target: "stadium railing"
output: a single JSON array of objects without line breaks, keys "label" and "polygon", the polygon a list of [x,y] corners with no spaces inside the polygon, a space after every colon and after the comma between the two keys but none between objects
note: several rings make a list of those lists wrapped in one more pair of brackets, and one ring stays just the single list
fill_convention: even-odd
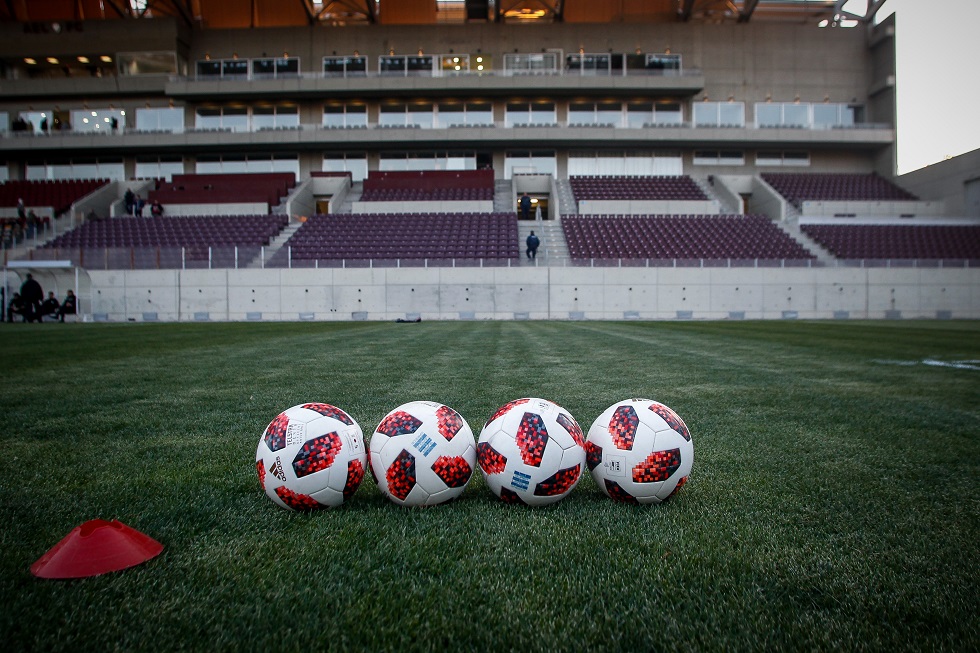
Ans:
[{"label": "stadium railing", "polygon": [[817,268],[828,267],[857,268],[980,268],[980,259],[843,259],[826,262],[814,259],[714,258],[657,259],[649,258],[582,258],[525,260],[521,255],[491,257],[365,258],[345,259],[327,258],[293,259],[285,247],[274,254],[264,247],[144,247],[61,249],[34,249],[19,260],[69,260],[78,267],[94,270],[138,269],[142,270],[165,269],[321,268],[328,269],[395,268],[554,267],[627,268]]}]

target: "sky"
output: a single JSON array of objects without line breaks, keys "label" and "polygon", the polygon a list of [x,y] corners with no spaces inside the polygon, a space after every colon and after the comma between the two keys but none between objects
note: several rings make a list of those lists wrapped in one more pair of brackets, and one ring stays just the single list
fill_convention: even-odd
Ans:
[{"label": "sky", "polygon": [[980,0],[886,0],[875,20],[896,14],[896,66],[898,174],[904,174],[960,154],[980,148],[980,77],[976,69],[980,66]]}]

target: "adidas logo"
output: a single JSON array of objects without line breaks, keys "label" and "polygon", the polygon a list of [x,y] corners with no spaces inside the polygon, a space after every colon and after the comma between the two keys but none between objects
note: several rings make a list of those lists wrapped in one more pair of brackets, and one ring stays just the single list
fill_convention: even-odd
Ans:
[{"label": "adidas logo", "polygon": [[527,490],[530,482],[531,476],[515,470],[511,482],[511,486],[519,490]]},{"label": "adidas logo", "polygon": [[429,436],[422,432],[412,443],[415,448],[426,458],[436,447],[436,442],[432,440]]},{"label": "adidas logo", "polygon": [[277,455],[275,462],[270,469],[270,473],[277,478],[282,482],[286,482],[286,476],[282,467],[281,462]]}]

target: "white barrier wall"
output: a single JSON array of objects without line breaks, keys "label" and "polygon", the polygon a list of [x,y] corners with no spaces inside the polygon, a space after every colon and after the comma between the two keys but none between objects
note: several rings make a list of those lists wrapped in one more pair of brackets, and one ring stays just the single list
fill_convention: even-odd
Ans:
[{"label": "white barrier wall", "polygon": [[461,200],[457,201],[356,201],[352,202],[352,214],[374,213],[493,213],[493,200]]},{"label": "white barrier wall", "polygon": [[91,298],[82,298],[89,319],[116,321],[271,320],[388,320],[419,316],[425,319],[683,319],[980,318],[980,269],[790,268],[513,268],[432,268],[109,271],[88,271],[92,282]]},{"label": "white barrier wall", "polygon": [[[206,216],[229,215],[263,215],[269,213],[269,204],[262,202],[240,202],[242,203],[202,204],[163,204],[165,216]],[[148,203],[143,210],[143,217],[151,217],[151,208]]]},{"label": "white barrier wall", "polygon": [[690,214],[694,215],[709,214],[718,214],[720,210],[719,203],[715,200],[578,200],[578,212],[582,215],[620,214],[627,215],[655,215],[659,214],[672,215]]},{"label": "white barrier wall", "polygon": [[[46,217],[50,218],[54,217],[54,208],[51,206],[25,206],[25,211],[28,212],[33,211],[37,217]],[[0,207],[0,218],[17,218],[19,214],[17,207]]]},{"label": "white barrier wall", "polygon": [[803,201],[801,205],[801,213],[803,217],[820,216],[832,216],[844,214],[853,215],[884,216],[896,217],[901,216],[944,216],[944,202],[910,201]]}]

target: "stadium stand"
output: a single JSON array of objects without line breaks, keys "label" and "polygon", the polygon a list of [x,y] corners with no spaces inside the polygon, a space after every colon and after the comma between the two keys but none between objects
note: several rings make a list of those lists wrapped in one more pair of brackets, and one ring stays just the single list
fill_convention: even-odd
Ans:
[{"label": "stadium stand", "polygon": [[[466,288],[477,276],[503,298],[465,308],[506,320],[522,313],[534,266],[607,266],[600,258],[632,257],[627,266],[677,265],[682,257],[729,268],[743,286],[763,287],[772,279],[755,271],[761,258],[812,267],[814,296],[841,283],[836,268],[853,265],[799,229],[805,223],[964,223],[975,217],[975,164],[956,160],[915,180],[895,179],[895,19],[867,20],[863,30],[834,29],[835,1],[729,3],[655,0],[623,6],[586,0],[547,3],[535,29],[497,3],[477,19],[456,2],[389,3],[382,18],[368,10],[356,28],[346,29],[354,2],[309,5],[239,0],[154,0],[152,10],[133,11],[129,4],[52,0],[42,3],[7,3],[7,65],[0,73],[6,102],[0,114],[0,141],[7,178],[108,177],[109,185],[76,201],[47,196],[79,182],[8,182],[0,216],[6,261],[38,261],[64,251],[76,269],[49,273],[67,278],[75,273],[93,289],[80,294],[86,311],[121,321],[136,303],[119,299],[141,286],[168,283],[149,276],[88,275],[86,270],[136,266],[156,248],[181,251],[181,259],[149,261],[146,267],[174,268],[206,249],[209,268],[424,265],[443,268],[439,283]],[[557,274],[533,291],[549,317],[621,318],[631,312],[673,320],[679,311],[724,319],[729,309],[759,316],[851,314],[881,318],[880,306],[918,316],[977,314],[973,295],[931,292],[931,288],[976,282],[967,274],[923,281],[896,275],[886,290],[864,282],[865,302],[845,293],[830,303],[797,293],[778,310],[758,291],[744,305],[720,306],[710,292],[681,306],[649,306],[632,299],[599,302],[645,279],[645,270],[598,279],[594,292],[564,297],[557,289],[569,275]],[[162,204],[168,219],[288,213],[289,223],[230,247],[266,247],[260,257],[215,258],[230,237],[199,228],[196,236],[130,234],[89,238],[89,217],[121,214],[126,190]],[[282,300],[298,277],[274,270],[258,306],[233,289],[255,283],[253,271],[226,275],[229,320],[257,312],[287,320],[309,310],[305,297]],[[30,205],[69,211],[49,229],[25,229],[10,219],[20,195]],[[369,301],[332,306],[329,320],[357,313],[384,320],[402,308],[381,291]],[[210,303],[187,284],[166,319],[183,319],[185,305],[208,311]],[[516,222],[515,200],[526,192],[539,201],[541,221]],[[923,286],[905,305],[875,300],[898,283]],[[492,224],[497,213],[508,213],[504,231],[463,230],[472,215]],[[543,241],[536,261],[525,260],[523,241],[532,228]],[[363,274],[330,276],[333,288],[361,288]],[[459,266],[529,268],[478,274],[449,271]],[[43,242],[85,221],[78,233],[45,247]],[[730,57],[748,43],[766,56]],[[456,307],[446,303],[439,318],[457,319]],[[92,43],[104,44],[105,56],[92,60]],[[33,200],[30,185],[41,183],[45,197]],[[390,275],[375,275],[370,283],[388,285]],[[679,271],[669,281],[701,278]],[[925,262],[933,275],[946,266]]]},{"label": "stadium stand", "polygon": [[576,201],[583,200],[708,200],[707,196],[689,175],[676,176],[570,176],[569,181]]},{"label": "stadium stand", "polygon": [[174,174],[169,183],[162,184],[155,190],[149,191],[148,202],[159,201],[165,206],[184,204],[218,204],[263,203],[270,209],[279,204],[281,200],[295,184],[295,175],[291,173],[218,173],[214,174]]},{"label": "stadium stand", "polygon": [[199,267],[245,267],[288,223],[287,215],[257,215],[160,217],[150,218],[122,217],[87,221],[81,226],[53,239],[37,250],[40,258],[67,258],[93,269],[127,269]]},{"label": "stadium stand", "polygon": [[107,179],[72,179],[70,180],[12,180],[0,183],[0,207],[16,207],[19,199],[23,199],[26,206],[49,206],[53,208],[56,216],[70,209],[73,203],[109,182]]},{"label": "stadium stand", "polygon": [[465,213],[451,214],[336,214],[312,216],[288,241],[270,263],[271,267],[285,265],[287,260],[426,259],[513,259],[519,257],[516,215],[508,213],[479,214]]},{"label": "stadium stand", "polygon": [[361,201],[452,201],[493,200],[494,192],[494,176],[492,170],[472,170],[468,171],[411,171],[371,172],[364,181]]},{"label": "stadium stand", "polygon": [[570,256],[574,259],[763,259],[767,260],[788,259],[814,259],[815,257],[765,216],[757,215],[737,215],[659,216],[569,216],[562,220]]},{"label": "stadium stand", "polygon": [[926,259],[949,260],[980,260],[980,225],[910,225],[888,224],[801,224],[802,231],[837,257],[846,260],[869,259]]},{"label": "stadium stand", "polygon": [[915,201],[919,198],[876,174],[828,173],[762,173],[761,178],[771,186],[783,197],[799,209],[803,201]]},{"label": "stadium stand", "polygon": [[243,215],[239,216],[213,216],[141,218],[125,217],[87,221],[81,226],[57,237],[44,245],[43,249],[67,249],[83,247],[88,248],[214,246],[257,246],[268,245],[270,240],[286,225],[288,218],[283,215]]}]

